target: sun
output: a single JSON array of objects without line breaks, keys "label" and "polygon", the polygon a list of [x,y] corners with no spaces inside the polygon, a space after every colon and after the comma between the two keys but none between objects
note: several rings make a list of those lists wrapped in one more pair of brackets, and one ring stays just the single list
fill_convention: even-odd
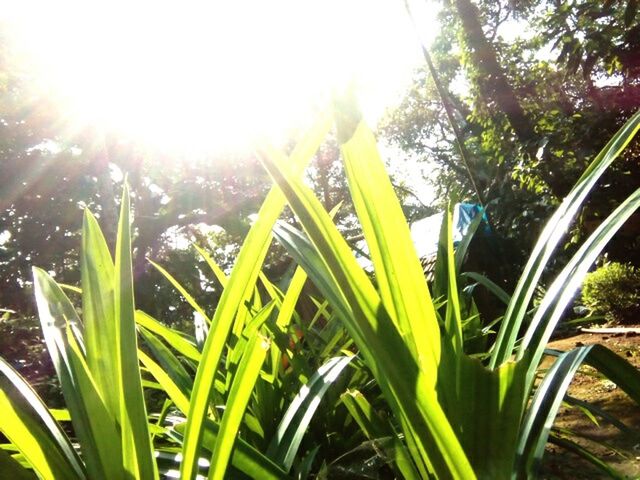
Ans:
[{"label": "sun", "polygon": [[333,92],[355,83],[364,113],[374,123],[385,108],[394,103],[410,82],[413,70],[420,62],[419,45],[402,1],[320,0],[241,0],[223,2],[63,1],[54,2],[17,2],[5,15],[16,43],[37,69],[37,86],[60,102],[76,122],[92,124],[157,148],[206,152],[239,148],[265,137],[275,142],[308,125],[315,111],[325,106]]}]

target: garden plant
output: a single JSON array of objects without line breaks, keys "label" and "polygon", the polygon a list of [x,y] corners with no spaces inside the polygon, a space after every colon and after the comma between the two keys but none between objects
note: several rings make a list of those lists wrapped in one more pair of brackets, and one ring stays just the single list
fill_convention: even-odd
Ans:
[{"label": "garden plant", "polygon": [[[36,300],[43,334],[63,391],[66,409],[51,410],[8,363],[0,360],[0,430],[8,441],[0,451],[0,478],[91,479],[220,478],[331,478],[338,470],[354,477],[366,467],[396,478],[535,478],[549,440],[578,452],[612,476],[617,473],[551,427],[574,374],[582,363],[589,363],[640,403],[640,373],[622,358],[601,346],[580,347],[568,352],[546,352],[546,344],[585,275],[612,236],[640,205],[640,189],[613,211],[585,241],[553,281],[535,310],[531,306],[533,294],[556,248],[595,184],[640,128],[640,113],[634,115],[603,149],[573,187],[542,231],[512,295],[477,273],[461,271],[472,232],[454,249],[450,213],[443,221],[434,284],[428,287],[401,208],[378,152],[374,136],[350,102],[344,102],[319,120],[288,156],[267,145],[258,152],[274,184],[242,246],[228,277],[204,249],[197,249],[224,290],[211,316],[170,273],[170,266],[155,265],[193,307],[199,325],[192,335],[171,329],[134,306],[129,195],[123,192],[115,253],[112,257],[94,215],[86,211],[83,226],[80,287],[60,285],[43,269],[33,268]],[[301,176],[334,123],[352,199],[373,264],[373,276],[362,268],[327,212]],[[261,270],[274,236],[298,265],[286,283],[273,283]],[[500,319],[480,319],[472,301],[461,288],[469,279],[492,291],[507,307]],[[369,467],[351,463],[363,449],[376,452]],[[277,221],[287,204],[296,215],[299,226]],[[314,306],[314,316],[304,318],[295,308],[302,300]],[[544,354],[558,355],[551,369],[538,369]],[[310,294],[303,288],[308,280],[316,289]]]}]

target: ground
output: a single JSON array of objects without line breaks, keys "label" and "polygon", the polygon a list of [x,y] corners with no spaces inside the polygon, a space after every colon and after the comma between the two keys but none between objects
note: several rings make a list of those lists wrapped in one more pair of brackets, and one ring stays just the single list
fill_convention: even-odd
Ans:
[{"label": "ground", "polygon": [[[568,395],[595,404],[600,408],[614,415],[636,433],[623,433],[605,420],[598,419],[599,426],[594,424],[580,409],[563,406],[556,420],[557,427],[573,431],[580,435],[579,443],[620,473],[623,478],[636,479],[640,478],[640,407],[613,383],[600,376],[590,367],[583,367],[570,386]],[[630,361],[636,368],[640,368],[640,335],[635,333],[597,334],[591,333],[580,333],[551,342],[549,348],[566,351],[582,345],[600,343]],[[573,454],[554,446],[549,446],[545,455],[543,478],[551,480],[560,479],[589,479],[610,478],[587,462]]]}]

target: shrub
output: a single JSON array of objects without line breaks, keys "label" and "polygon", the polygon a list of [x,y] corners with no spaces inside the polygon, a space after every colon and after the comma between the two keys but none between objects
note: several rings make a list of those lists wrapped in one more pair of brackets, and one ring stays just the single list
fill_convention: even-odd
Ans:
[{"label": "shrub", "polygon": [[586,276],[583,286],[582,295],[582,301],[593,315],[603,315],[608,322],[625,324],[636,323],[640,320],[640,271],[632,265],[610,262],[599,268]]}]

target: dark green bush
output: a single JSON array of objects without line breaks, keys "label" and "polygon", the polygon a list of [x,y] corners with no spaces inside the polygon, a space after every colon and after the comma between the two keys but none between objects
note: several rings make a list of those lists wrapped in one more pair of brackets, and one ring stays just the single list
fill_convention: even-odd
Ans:
[{"label": "dark green bush", "polygon": [[586,276],[582,291],[582,301],[593,315],[603,315],[608,322],[621,324],[640,323],[640,271],[632,265],[612,262],[606,264]]}]

